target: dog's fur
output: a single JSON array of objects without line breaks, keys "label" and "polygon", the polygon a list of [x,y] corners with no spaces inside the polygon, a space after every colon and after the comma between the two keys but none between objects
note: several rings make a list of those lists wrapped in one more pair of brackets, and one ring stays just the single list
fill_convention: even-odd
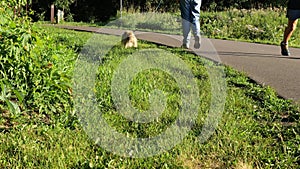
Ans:
[{"label": "dog's fur", "polygon": [[125,31],[122,36],[122,40],[121,41],[122,44],[125,48],[136,47],[134,48],[138,47],[137,39],[133,32],[131,31]]}]

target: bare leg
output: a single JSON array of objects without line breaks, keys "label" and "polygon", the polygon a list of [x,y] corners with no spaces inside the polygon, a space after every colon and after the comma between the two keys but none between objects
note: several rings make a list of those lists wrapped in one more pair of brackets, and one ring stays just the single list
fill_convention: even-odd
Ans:
[{"label": "bare leg", "polygon": [[290,20],[289,18],[288,23],[288,25],[285,30],[284,33],[283,41],[280,43],[281,49],[281,54],[284,56],[290,56],[290,52],[288,48],[288,42],[290,39],[292,35],[295,30],[297,25],[298,19],[294,20]]},{"label": "bare leg", "polygon": [[284,34],[283,43],[288,44],[288,42],[296,28],[298,20],[298,19],[294,20],[290,20],[288,21],[288,25],[285,30]]}]

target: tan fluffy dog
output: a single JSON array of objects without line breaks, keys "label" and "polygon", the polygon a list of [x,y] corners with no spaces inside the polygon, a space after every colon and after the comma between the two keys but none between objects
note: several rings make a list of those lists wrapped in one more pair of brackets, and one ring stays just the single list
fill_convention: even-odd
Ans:
[{"label": "tan fluffy dog", "polygon": [[122,40],[121,41],[122,45],[126,48],[135,47],[135,48],[138,47],[137,40],[137,39],[132,31],[125,31],[122,36]]}]

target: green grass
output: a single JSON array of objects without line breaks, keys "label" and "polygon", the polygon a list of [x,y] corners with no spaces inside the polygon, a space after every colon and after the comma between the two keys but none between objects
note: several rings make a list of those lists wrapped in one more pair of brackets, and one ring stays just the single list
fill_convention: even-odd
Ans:
[{"label": "green grass", "polygon": [[[199,114],[195,124],[192,129],[182,142],[170,150],[158,155],[144,159],[134,158],[127,158],[113,154],[97,145],[85,132],[79,122],[82,118],[76,119],[75,111],[69,112],[70,116],[59,116],[55,115],[43,118],[44,122],[31,116],[20,116],[14,123],[14,127],[7,126],[6,115],[11,112],[2,112],[0,126],[6,126],[0,133],[0,168],[241,168],[245,167],[254,168],[295,168],[299,167],[300,143],[300,136],[299,107],[291,102],[278,97],[273,89],[256,84],[244,75],[228,67],[223,67],[226,73],[227,89],[227,98],[222,118],[214,134],[204,143],[200,144],[197,139],[202,129],[205,114],[209,111],[211,93],[208,73],[204,65],[219,66],[200,57],[176,48],[168,48],[141,41],[138,49],[122,49],[118,43],[105,54],[102,50],[94,51],[95,57],[105,55],[102,59],[102,63],[97,70],[96,92],[99,103],[99,108],[103,111],[105,119],[118,131],[131,137],[150,137],[162,132],[176,119],[181,102],[179,98],[178,86],[172,77],[164,72],[155,69],[141,72],[135,76],[130,84],[129,91],[131,102],[137,109],[144,110],[150,107],[148,95],[154,89],[160,89],[166,93],[167,107],[160,117],[156,121],[146,124],[141,124],[128,121],[117,113],[116,109],[111,99],[110,84],[113,73],[121,62],[134,53],[149,49],[159,49],[171,53],[185,62],[194,74],[200,91]],[[57,44],[61,44],[70,50],[79,52],[92,34],[45,27],[40,27],[51,35]],[[110,44],[109,39],[115,38],[107,35],[98,35],[100,39],[106,39],[103,43]],[[55,119],[51,124],[46,122],[50,119]],[[62,61],[65,55],[60,55]]]}]

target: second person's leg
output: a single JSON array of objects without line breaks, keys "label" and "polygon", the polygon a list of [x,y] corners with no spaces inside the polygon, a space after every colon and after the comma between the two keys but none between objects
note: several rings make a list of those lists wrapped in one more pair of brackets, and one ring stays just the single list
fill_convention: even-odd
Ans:
[{"label": "second person's leg", "polygon": [[182,46],[185,48],[189,48],[190,40],[190,34],[191,18],[191,11],[190,0],[180,0],[180,8],[182,20],[183,37],[183,42]]},{"label": "second person's leg", "polygon": [[191,11],[192,19],[192,26],[193,34],[195,38],[195,43],[194,47],[198,49],[199,47],[200,49],[200,42],[201,38],[200,31],[200,15],[201,1],[203,0],[192,0],[191,4],[192,8],[192,13]]},{"label": "second person's leg", "polygon": [[200,20],[200,15],[201,1],[203,0],[192,0],[191,4],[192,8],[191,12],[192,18],[192,28],[193,34],[195,38],[195,43],[194,47],[196,48],[200,48],[201,35],[200,34],[200,23],[199,18]]},{"label": "second person's leg", "polygon": [[283,40],[280,45],[281,47],[281,54],[285,56],[289,56],[290,54],[288,47],[288,42],[290,39],[293,33],[296,28],[298,22],[298,18],[300,18],[300,10],[298,10],[288,9],[287,14],[288,20],[288,24],[284,32],[284,35]]}]

